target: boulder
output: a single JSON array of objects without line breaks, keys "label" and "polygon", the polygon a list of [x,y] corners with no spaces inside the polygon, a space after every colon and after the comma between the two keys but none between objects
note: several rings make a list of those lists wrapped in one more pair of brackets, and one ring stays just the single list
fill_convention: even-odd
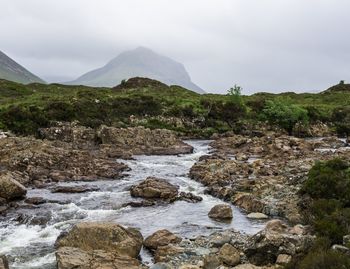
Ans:
[{"label": "boulder", "polygon": [[210,211],[208,214],[209,217],[219,221],[222,220],[229,220],[233,218],[233,214],[231,206],[230,206],[226,204],[218,204],[220,205],[215,205]]},{"label": "boulder", "polygon": [[84,269],[97,268],[120,269],[140,269],[140,262],[136,259],[124,256],[118,256],[113,253],[104,251],[103,250],[85,251],[78,248],[68,247],[63,247],[58,249],[56,253],[56,257],[58,269]]},{"label": "boulder", "polygon": [[240,262],[240,251],[234,247],[230,244],[226,243],[221,248],[218,255],[219,255],[219,259],[225,264],[229,266],[234,266],[239,264]]},{"label": "boulder", "polygon": [[200,196],[198,196],[190,192],[180,192],[178,199],[178,200],[182,200],[190,203],[196,203],[201,201],[204,199]]},{"label": "boulder", "polygon": [[130,192],[132,197],[140,197],[150,199],[160,199],[164,200],[173,201],[175,200],[178,194],[178,187],[169,183],[166,180],[153,177],[148,177],[148,178],[139,184],[131,187]]},{"label": "boulder", "polygon": [[239,207],[247,211],[248,212],[264,212],[265,204],[254,197],[253,195],[249,194],[244,194],[239,196],[234,200],[234,204]]},{"label": "boulder", "polygon": [[9,201],[17,199],[24,198],[27,192],[25,187],[14,179],[11,174],[12,173],[8,173],[0,175],[0,197],[5,199]]},{"label": "boulder", "polygon": [[290,263],[292,259],[293,258],[289,255],[283,254],[279,254],[281,255],[278,255],[276,262],[277,266],[278,265],[284,266]]},{"label": "boulder", "polygon": [[145,239],[144,244],[144,246],[152,250],[156,250],[158,247],[162,246],[166,246],[170,244],[174,244],[178,243],[182,241],[182,239],[169,231],[165,229],[161,230],[160,230],[154,233]]},{"label": "boulder", "polygon": [[[250,263],[261,266],[271,264],[275,264],[277,261],[277,259],[280,254],[293,256],[301,253],[305,253],[310,248],[314,241],[314,237],[310,235],[300,235],[292,234],[290,228],[280,220],[273,220],[268,222],[264,230],[251,237],[248,241],[248,245],[246,246],[245,253]],[[281,259],[286,256],[281,256],[280,260]]]},{"label": "boulder", "polygon": [[132,228],[125,228],[115,223],[99,222],[83,222],[74,226],[68,233],[60,235],[56,242],[56,246],[59,248],[64,247],[69,247],[78,248],[84,251],[102,250],[113,253],[119,256],[123,256],[133,258],[137,258],[141,249],[143,238],[140,232]]},{"label": "boulder", "polygon": [[183,248],[176,246],[170,244],[170,245],[159,246],[155,251],[154,254],[154,258],[155,262],[167,262],[172,258],[177,255],[183,253],[185,250]]}]

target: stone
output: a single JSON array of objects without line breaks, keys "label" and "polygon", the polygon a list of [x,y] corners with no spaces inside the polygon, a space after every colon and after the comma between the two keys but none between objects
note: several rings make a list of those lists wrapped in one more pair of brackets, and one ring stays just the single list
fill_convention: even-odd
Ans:
[{"label": "stone", "polygon": [[260,201],[250,194],[244,194],[235,199],[233,203],[237,206],[247,211],[248,212],[264,212],[265,204]]},{"label": "stone", "polygon": [[262,213],[256,212],[254,212],[247,215],[247,217],[251,219],[268,219],[268,216]]},{"label": "stone", "polygon": [[17,199],[20,199],[25,197],[27,191],[25,187],[20,183],[15,180],[12,176],[11,173],[7,173],[0,175],[0,197],[5,199],[9,201]]},{"label": "stone", "polygon": [[31,197],[26,199],[25,198],[25,202],[28,204],[38,205],[43,204],[47,202],[47,200],[42,197]]},{"label": "stone", "polygon": [[163,229],[155,232],[144,240],[144,246],[152,250],[156,250],[158,247],[162,246],[166,246],[170,244],[174,244],[178,243],[182,241],[182,239],[169,231],[165,229]]},{"label": "stone", "polygon": [[217,269],[222,264],[218,257],[215,255],[206,255],[203,260],[203,269]]},{"label": "stone", "polygon": [[184,249],[180,247],[175,246],[170,244],[170,245],[158,246],[154,253],[154,258],[155,262],[167,262],[172,258],[175,256],[184,252]]},{"label": "stone", "polygon": [[234,247],[230,244],[226,243],[221,248],[218,255],[220,260],[225,264],[230,266],[234,266],[239,264],[240,262],[240,251]]},{"label": "stone", "polygon": [[95,186],[83,185],[80,185],[76,186],[56,186],[52,188],[51,187],[51,192],[54,193],[80,193],[98,191],[99,189],[99,188]]},{"label": "stone", "polygon": [[63,247],[58,249],[56,253],[56,257],[58,269],[89,269],[93,268],[124,269],[140,269],[140,264],[138,260],[130,257],[122,256],[115,255],[115,253],[103,251],[104,250],[85,251],[78,248],[68,247]]},{"label": "stone", "polygon": [[347,235],[343,236],[343,245],[348,246],[350,246],[350,235]]},{"label": "stone", "polygon": [[196,203],[201,201],[204,199],[200,196],[194,195],[193,193],[187,192],[180,192],[178,199],[179,200],[181,200],[192,203]]},{"label": "stone", "polygon": [[276,264],[284,266],[285,265],[286,265],[291,262],[292,258],[292,256],[290,255],[283,254],[279,254],[277,257]]},{"label": "stone", "polygon": [[174,269],[173,267],[166,263],[159,262],[155,264],[150,267],[150,269]]},{"label": "stone", "polygon": [[220,205],[215,205],[210,211],[208,214],[209,217],[214,219],[217,220],[231,220],[233,217],[232,207],[226,204],[218,204]]},{"label": "stone", "polygon": [[200,269],[200,267],[196,265],[186,264],[183,265],[178,268],[181,269]]},{"label": "stone", "polygon": [[137,185],[131,187],[130,192],[132,197],[139,197],[151,199],[160,199],[164,200],[173,201],[175,200],[178,194],[178,187],[169,183],[166,180],[153,177],[148,177],[147,179]]},{"label": "stone", "polygon": [[132,228],[125,228],[122,226],[115,223],[101,222],[81,222],[83,223],[76,224],[68,233],[59,235],[55,245],[59,248],[64,247],[71,247],[78,248],[84,251],[102,250],[113,253],[119,256],[126,256],[132,258],[137,258],[141,249],[143,238],[140,232]]},{"label": "stone", "polygon": [[0,269],[9,269],[9,265],[8,261],[6,257],[2,255],[1,257],[0,255]]}]

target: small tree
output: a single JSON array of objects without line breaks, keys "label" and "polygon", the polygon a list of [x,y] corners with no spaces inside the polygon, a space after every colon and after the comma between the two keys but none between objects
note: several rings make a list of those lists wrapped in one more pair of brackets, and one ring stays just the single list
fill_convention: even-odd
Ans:
[{"label": "small tree", "polygon": [[227,93],[231,98],[232,101],[238,103],[236,104],[244,105],[243,103],[243,99],[241,94],[242,94],[243,89],[242,87],[235,84],[234,87],[230,88]]}]

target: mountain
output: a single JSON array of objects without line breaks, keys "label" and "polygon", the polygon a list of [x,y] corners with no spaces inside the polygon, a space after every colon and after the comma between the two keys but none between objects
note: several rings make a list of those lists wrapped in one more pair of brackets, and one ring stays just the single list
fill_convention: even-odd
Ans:
[{"label": "mountain", "polygon": [[122,53],[101,68],[88,72],[72,82],[68,82],[67,84],[79,85],[113,87],[120,84],[122,80],[134,77],[145,77],[157,80],[169,85],[178,85],[199,93],[204,93],[204,91],[198,86],[192,82],[190,77],[183,65],[167,57],[158,54],[147,48],[141,47]]},{"label": "mountain", "polygon": [[0,78],[3,79],[20,83],[27,84],[37,82],[41,83],[45,83],[44,81],[30,72],[22,66],[17,63],[5,54],[4,53],[0,51]]}]

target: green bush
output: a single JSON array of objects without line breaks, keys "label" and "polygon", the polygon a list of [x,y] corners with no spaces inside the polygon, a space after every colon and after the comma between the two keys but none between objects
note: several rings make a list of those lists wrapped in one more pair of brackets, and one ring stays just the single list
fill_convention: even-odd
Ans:
[{"label": "green bush", "polygon": [[302,192],[309,195],[314,199],[335,199],[340,201],[345,206],[350,206],[350,167],[348,163],[340,159],[337,158],[332,160],[324,162],[317,162],[312,168],[309,172],[308,177],[304,184],[302,188]]},{"label": "green bush", "polygon": [[272,124],[276,125],[285,130],[290,134],[292,134],[294,126],[298,123],[307,124],[308,120],[307,110],[304,109],[300,106],[292,103],[287,99],[278,98],[278,99],[266,101],[266,105],[263,111],[263,116]]}]

